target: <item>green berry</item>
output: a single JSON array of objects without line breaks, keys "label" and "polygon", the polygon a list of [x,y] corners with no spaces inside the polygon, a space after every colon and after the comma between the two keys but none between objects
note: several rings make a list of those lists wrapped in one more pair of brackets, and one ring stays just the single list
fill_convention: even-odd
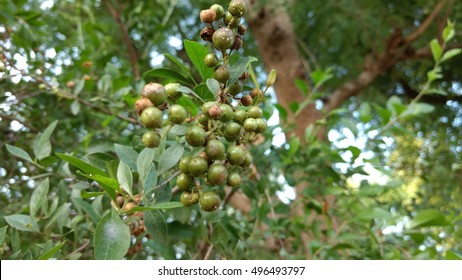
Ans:
[{"label": "green berry", "polygon": [[229,175],[227,180],[227,184],[232,187],[234,187],[239,185],[241,181],[241,177],[238,172],[234,172],[230,174]]},{"label": "green berry", "polygon": [[248,132],[252,132],[256,130],[257,128],[257,123],[255,119],[253,118],[248,118],[244,121],[243,128]]},{"label": "green berry", "polygon": [[208,141],[205,147],[205,152],[208,158],[212,160],[216,160],[221,159],[224,157],[225,151],[225,147],[223,143],[221,141],[217,140],[212,140]]},{"label": "green berry", "polygon": [[209,110],[211,107],[216,105],[216,103],[212,101],[207,101],[209,102],[205,102],[201,107],[201,111],[205,116],[210,117],[209,112]]},{"label": "green berry", "polygon": [[221,200],[219,196],[216,192],[212,191],[207,191],[209,192],[205,192],[200,195],[199,203],[201,208],[205,211],[209,212],[217,210],[220,206]]},{"label": "green berry", "polygon": [[241,165],[243,167],[249,167],[251,165],[252,161],[252,157],[249,151],[245,150],[244,151],[244,160]]},{"label": "green berry", "polygon": [[234,46],[235,35],[232,30],[224,27],[220,28],[214,32],[212,37],[213,45],[219,50],[223,51],[229,49]]},{"label": "green berry", "polygon": [[206,159],[202,157],[193,157],[189,162],[188,166],[188,170],[190,174],[196,177],[203,175],[207,170],[208,168],[208,163]]},{"label": "green berry", "polygon": [[230,122],[229,122],[225,125],[224,134],[225,138],[229,141],[235,141],[236,138],[240,135],[241,127],[242,126],[237,123],[232,121]]},{"label": "green berry", "polygon": [[218,4],[213,4],[210,8],[210,9],[215,11],[216,15],[216,19],[218,20],[222,18],[223,17],[225,12],[224,13],[224,9],[223,6],[222,6]]},{"label": "green berry", "polygon": [[252,118],[261,118],[263,117],[263,113],[261,108],[257,106],[252,106],[248,109],[247,113],[247,117]]},{"label": "green berry", "polygon": [[154,131],[148,131],[144,133],[142,137],[142,142],[145,146],[149,148],[153,148],[158,147],[161,141],[161,137],[160,137],[159,133],[158,133]]},{"label": "green berry", "polygon": [[232,0],[229,4],[228,10],[233,16],[237,17],[241,17],[245,15],[247,13],[248,9],[248,5],[246,1],[247,0]]},{"label": "green berry", "polygon": [[219,61],[217,55],[213,53],[210,53],[205,56],[204,61],[205,65],[210,68],[215,68],[218,64]]},{"label": "green berry", "polygon": [[200,114],[197,119],[198,123],[206,127],[208,126],[208,124],[209,118],[203,114]]},{"label": "green berry", "polygon": [[146,85],[145,85],[142,90],[142,96],[146,97],[156,106],[158,106],[164,104],[166,100],[166,93],[165,89],[161,84],[155,83],[150,83]]},{"label": "green berry", "polygon": [[181,92],[177,91],[178,89],[181,85],[178,83],[169,83],[164,86],[167,96],[173,99],[175,99],[179,98],[182,94]]},{"label": "green berry", "polygon": [[180,158],[179,166],[179,170],[184,173],[189,173],[188,167],[189,163],[189,162],[191,159],[191,157],[187,156]]},{"label": "green berry", "polygon": [[181,194],[180,198],[180,202],[185,206],[190,206],[198,203],[199,199],[200,196],[198,192],[194,192],[192,193],[189,191],[185,191]]},{"label": "green berry", "polygon": [[233,116],[233,120],[238,123],[241,124],[243,124],[247,117],[247,112],[243,110],[238,110],[234,112]]},{"label": "green berry", "polygon": [[230,27],[236,27],[240,24],[241,20],[241,18],[239,17],[234,17],[231,13],[227,12],[226,13],[224,16],[224,20],[223,18],[225,25],[226,25]]},{"label": "green berry", "polygon": [[230,78],[230,71],[228,67],[228,66],[221,65],[217,67],[214,72],[214,77],[218,82],[222,83],[226,83]]},{"label": "green berry", "polygon": [[228,93],[233,96],[235,96],[242,92],[243,86],[242,82],[238,80],[232,85],[227,88],[227,93]]},{"label": "green berry", "polygon": [[190,186],[193,184],[194,180],[194,179],[191,175],[184,173],[182,173],[178,175],[177,180],[176,182],[179,189],[182,190],[189,190]]},{"label": "green berry", "polygon": [[223,122],[227,122],[233,119],[233,111],[231,106],[227,104],[220,104],[221,114],[220,120]]},{"label": "green berry", "polygon": [[227,170],[225,166],[221,164],[212,164],[209,168],[207,173],[207,177],[208,181],[211,185],[222,185],[226,182],[228,175],[228,174]]},{"label": "green berry", "polygon": [[265,120],[261,118],[258,118],[256,119],[257,127],[255,131],[255,132],[260,133],[264,132],[267,128],[267,124]]},{"label": "green berry", "polygon": [[160,127],[162,123],[162,119],[163,115],[162,111],[155,107],[150,107],[143,110],[143,111],[141,115],[141,122],[145,127],[150,128],[156,128]]},{"label": "green berry", "polygon": [[231,146],[228,150],[228,152],[227,157],[230,164],[235,165],[240,165],[244,162],[245,158],[245,151],[242,147],[238,146]]},{"label": "green berry", "polygon": [[170,108],[168,112],[168,118],[172,123],[179,124],[183,123],[186,119],[187,115],[187,112],[185,108],[181,105],[176,104],[171,107]]},{"label": "green berry", "polygon": [[186,132],[186,140],[188,144],[194,147],[199,147],[204,145],[206,138],[206,134],[205,130],[201,127],[196,125],[189,127]]}]

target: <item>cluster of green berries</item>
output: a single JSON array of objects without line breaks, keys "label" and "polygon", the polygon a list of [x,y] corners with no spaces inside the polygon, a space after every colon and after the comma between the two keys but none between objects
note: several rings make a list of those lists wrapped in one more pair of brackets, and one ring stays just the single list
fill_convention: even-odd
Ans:
[{"label": "cluster of green berries", "polygon": [[[231,76],[228,61],[230,53],[242,46],[241,35],[245,32],[245,28],[240,24],[241,17],[245,15],[248,9],[248,3],[243,0],[232,0],[226,13],[221,5],[215,4],[200,13],[200,19],[208,25],[201,33],[202,37],[211,42],[221,56],[221,60],[214,52],[207,54],[204,58],[204,62],[207,67],[215,69],[214,76],[219,85],[219,91],[215,101],[204,102],[200,107],[199,113],[194,116],[181,105],[174,103],[183,94],[177,90],[181,86],[177,83],[171,83],[164,86],[156,83],[147,84],[142,91],[142,97],[135,103],[135,108],[143,125],[150,130],[143,134],[142,141],[145,146],[151,148],[159,146],[161,139],[161,128],[168,125],[182,125],[186,128],[185,133],[177,140],[185,142],[185,147],[189,146],[192,155],[184,156],[180,159],[178,166],[181,173],[176,177],[176,185],[181,192],[180,201],[187,207],[198,203],[204,211],[213,211],[219,208],[222,200],[216,191],[206,189],[226,186],[237,187],[241,182],[242,168],[248,168],[252,163],[252,157],[245,144],[252,141],[268,127],[259,104],[263,99],[263,93],[259,88],[244,90],[243,84],[249,75],[245,73],[235,82],[231,86],[228,82]],[[167,110],[167,116],[163,115]]]}]

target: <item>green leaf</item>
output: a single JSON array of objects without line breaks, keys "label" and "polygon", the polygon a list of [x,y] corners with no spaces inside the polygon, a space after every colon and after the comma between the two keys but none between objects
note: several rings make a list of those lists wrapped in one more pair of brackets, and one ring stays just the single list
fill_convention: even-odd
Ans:
[{"label": "green leaf", "polygon": [[129,166],[132,170],[137,171],[137,162],[138,154],[135,150],[130,147],[122,145],[116,144],[115,145],[115,149],[119,159]]},{"label": "green leaf", "polygon": [[413,229],[414,228],[418,228],[436,226],[446,226],[451,224],[445,217],[441,212],[433,209],[427,209],[429,210],[424,210],[418,213],[415,218],[411,220],[409,228]]},{"label": "green leaf", "polygon": [[404,106],[400,98],[396,96],[391,96],[387,101],[386,105],[388,110],[390,111],[393,116],[397,116],[406,109],[406,106]]},{"label": "green leaf", "polygon": [[92,165],[85,162],[78,158],[60,153],[56,153],[56,157],[57,156],[72,165],[84,172],[91,175],[100,175],[106,177],[108,176],[108,174],[100,169]]},{"label": "green leaf", "polygon": [[[203,100],[206,101],[210,101],[215,100],[215,97],[210,90],[207,84],[203,83],[198,85],[192,90]],[[212,79],[207,79],[207,81],[211,80]]]},{"label": "green leaf", "polygon": [[190,80],[189,78],[182,75],[182,74],[175,70],[164,68],[156,68],[158,69],[153,69],[144,73],[143,76],[148,77],[153,77],[164,78],[177,81],[188,85],[194,84],[194,81]]},{"label": "green leaf", "polygon": [[204,100],[191,89],[187,87],[181,86],[176,90],[178,91],[188,95],[190,95],[196,98],[202,102],[204,102]]},{"label": "green leaf", "polygon": [[95,258],[98,260],[113,260],[122,259],[129,249],[131,237],[129,228],[113,209],[104,215],[96,227],[94,235],[94,244]]},{"label": "green leaf", "polygon": [[289,157],[293,156],[298,150],[300,146],[300,139],[298,137],[294,137],[289,140],[289,152],[288,150]]},{"label": "green leaf", "polygon": [[281,105],[279,104],[275,104],[275,106],[278,111],[279,115],[283,121],[286,121],[288,116],[287,110]]},{"label": "green leaf", "polygon": [[115,192],[121,192],[120,186],[118,181],[112,178],[100,175],[86,174],[80,171],[77,171],[77,174],[81,175],[85,177],[95,181],[99,183],[109,196],[114,200],[116,199],[116,195]]},{"label": "green leaf", "polygon": [[146,175],[143,182],[143,186],[145,194],[146,195],[150,194],[154,189],[158,181],[157,170],[154,164],[152,162],[151,165]]},{"label": "green leaf", "polygon": [[234,63],[230,65],[230,71],[231,73],[230,78],[226,84],[231,85],[235,83],[239,78],[246,70],[250,63],[257,61],[259,61],[254,57],[248,56],[250,57],[241,57]]},{"label": "green leaf", "polygon": [[49,139],[55,128],[58,122],[57,120],[56,120],[47,127],[37,138],[34,143],[33,147],[33,151],[37,159],[42,159],[50,155],[52,150],[51,143]]},{"label": "green leaf", "polygon": [[49,189],[49,181],[47,177],[46,179],[40,182],[35,189],[32,194],[30,200],[30,217],[34,217],[46,199]]},{"label": "green leaf", "polygon": [[88,214],[94,223],[97,224],[101,217],[101,216],[90,203],[87,202],[82,199],[77,197],[73,197],[72,200],[73,202],[77,207],[78,208],[82,210],[87,214]]},{"label": "green leaf", "polygon": [[359,213],[358,214],[355,218],[356,219],[367,220],[380,218],[381,219],[389,218],[393,215],[388,211],[384,209],[376,207],[377,208],[369,209],[365,210]]},{"label": "green leaf", "polygon": [[14,228],[20,231],[35,232],[37,233],[40,232],[39,227],[35,219],[32,217],[28,215],[18,214],[13,214],[15,215],[10,215],[4,217],[7,223]]},{"label": "green leaf", "polygon": [[6,143],[6,147],[9,152],[15,156],[16,156],[32,163],[34,163],[34,162],[31,158],[29,154],[24,150],[20,148],[7,144]]},{"label": "green leaf", "polygon": [[158,172],[159,175],[163,174],[166,171],[173,167],[178,163],[184,152],[184,146],[179,144],[175,144],[165,150],[161,157],[159,161]]},{"label": "green leaf", "polygon": [[188,40],[184,40],[184,46],[189,58],[199,73],[203,80],[205,80],[208,78],[212,77],[213,72],[213,68],[209,68],[205,65],[204,60],[205,56],[209,53],[208,49],[200,43]]},{"label": "green leaf", "polygon": [[164,210],[177,208],[185,206],[180,202],[175,201],[171,201],[169,202],[161,202],[148,206],[136,206],[127,213],[140,212],[151,210]]},{"label": "green leaf", "polygon": [[148,211],[144,212],[144,223],[147,231],[151,236],[152,239],[161,243],[166,244],[168,243],[168,235],[167,226],[165,220],[161,211],[157,210],[151,210],[153,211]]},{"label": "green leaf", "polygon": [[220,87],[219,83],[216,79],[212,78],[208,79],[207,79],[206,83],[207,87],[213,95],[215,98],[219,93]]},{"label": "green leaf", "polygon": [[0,228],[0,247],[2,247],[1,245],[3,244],[6,234],[6,233],[8,226],[3,226],[5,227]]},{"label": "green leaf", "polygon": [[62,242],[49,250],[39,257],[38,260],[47,260],[51,258],[59,251],[60,251],[63,246],[64,246],[65,242]]},{"label": "green leaf", "polygon": [[229,238],[225,228],[224,227],[221,223],[217,223],[213,226],[213,230],[211,236],[211,240],[213,244],[220,244],[224,246],[226,246]]},{"label": "green leaf", "polygon": [[415,116],[417,115],[430,113],[434,110],[434,106],[426,103],[411,103],[406,109],[400,116],[400,117],[404,118],[410,116]]},{"label": "green leaf", "polygon": [[431,88],[426,90],[422,93],[427,94],[437,94],[445,96],[449,95],[448,94],[446,91],[439,89]]},{"label": "green leaf", "polygon": [[138,172],[139,173],[139,177],[141,181],[145,181],[144,180],[153,162],[154,158],[154,154],[155,150],[151,148],[144,148],[140,153],[138,156],[136,163]]},{"label": "green leaf", "polygon": [[67,217],[69,216],[69,208],[67,204],[68,203],[64,203],[56,210],[48,221],[45,227],[45,230],[49,229],[56,223],[57,223],[59,228],[61,228],[63,225],[59,222],[61,221]]},{"label": "green leaf", "polygon": [[186,64],[180,61],[174,56],[170,54],[166,53],[162,54],[168,59],[178,66],[178,67],[181,71],[181,72],[185,74],[189,73],[189,69],[184,65]]},{"label": "green leaf", "polygon": [[369,102],[362,102],[359,109],[359,116],[361,121],[365,123],[369,122],[372,118],[372,116],[371,107]]},{"label": "green leaf", "polygon": [[117,178],[120,185],[122,189],[126,191],[130,196],[133,196],[132,190],[133,180],[133,176],[129,166],[122,161],[120,161],[118,167],[117,174]]},{"label": "green leaf", "polygon": [[453,49],[449,50],[443,54],[443,55],[440,62],[442,62],[441,63],[450,59],[458,55],[462,52],[462,49],[458,48],[457,49]]},{"label": "green leaf", "polygon": [[457,253],[453,251],[447,251],[445,254],[445,259],[448,260],[462,260],[462,254]]},{"label": "green leaf", "polygon": [[75,116],[79,114],[80,110],[80,103],[77,99],[73,101],[70,107],[71,113]]},{"label": "green leaf", "polygon": [[442,49],[437,39],[434,39],[430,42],[430,46],[433,57],[435,62],[438,62],[441,58],[442,53]]},{"label": "green leaf", "polygon": [[443,36],[443,40],[446,42],[450,41],[455,35],[455,33],[454,24],[449,20],[448,19],[447,25],[443,30],[442,34]]}]

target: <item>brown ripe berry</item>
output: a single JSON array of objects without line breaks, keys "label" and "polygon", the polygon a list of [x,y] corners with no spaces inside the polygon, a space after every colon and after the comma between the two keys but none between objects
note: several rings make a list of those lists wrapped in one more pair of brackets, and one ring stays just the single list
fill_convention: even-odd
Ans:
[{"label": "brown ripe berry", "polygon": [[143,97],[147,97],[155,106],[158,106],[164,104],[166,100],[166,93],[165,89],[161,84],[157,83],[149,83],[144,86],[141,93]]},{"label": "brown ripe berry", "polygon": [[137,113],[138,116],[142,115],[141,114],[144,110],[145,109],[150,107],[154,107],[154,105],[148,98],[144,97],[143,97],[136,101],[135,105],[135,109]]},{"label": "brown ripe berry", "polygon": [[68,81],[66,84],[67,87],[71,89],[75,87],[76,85],[77,84],[73,81]]},{"label": "brown ripe berry", "polygon": [[200,33],[200,37],[205,41],[212,41],[212,38],[214,33],[214,29],[210,27],[206,27],[202,29]]},{"label": "brown ripe berry", "polygon": [[135,203],[131,202],[129,202],[125,204],[123,208],[124,212],[128,212],[134,208],[136,206]]},{"label": "brown ripe berry", "polygon": [[83,78],[85,81],[88,81],[92,79],[89,75],[84,75]]},{"label": "brown ripe berry", "polygon": [[212,23],[216,18],[216,11],[212,9],[205,9],[207,10],[202,10],[200,13],[200,18],[202,22],[207,23]]},{"label": "brown ripe berry", "polygon": [[209,108],[208,111],[208,115],[213,119],[219,119],[221,117],[222,111],[219,105],[215,104]]},{"label": "brown ripe berry", "polygon": [[90,68],[92,65],[93,64],[92,61],[84,61],[82,64],[83,67],[86,68]]},{"label": "brown ripe berry", "polygon": [[238,26],[237,29],[238,34],[243,35],[246,33],[246,28],[245,26],[241,24],[241,25]]},{"label": "brown ripe berry", "polygon": [[125,202],[125,200],[123,196],[120,195],[116,197],[116,203],[119,208],[123,207],[123,206]]},{"label": "brown ripe berry", "polygon": [[241,100],[242,105],[246,106],[250,106],[252,104],[253,100],[251,96],[250,95],[246,95],[242,97]]},{"label": "brown ripe berry", "polygon": [[244,80],[248,79],[250,75],[249,72],[245,71],[239,78],[240,80]]},{"label": "brown ripe berry", "polygon": [[250,95],[251,97],[255,99],[255,98],[259,98],[263,97],[263,93],[262,93],[261,89],[254,88],[251,92]]},{"label": "brown ripe berry", "polygon": [[239,50],[241,47],[242,49],[243,43],[242,39],[240,35],[236,35],[235,40],[233,47],[234,50]]}]

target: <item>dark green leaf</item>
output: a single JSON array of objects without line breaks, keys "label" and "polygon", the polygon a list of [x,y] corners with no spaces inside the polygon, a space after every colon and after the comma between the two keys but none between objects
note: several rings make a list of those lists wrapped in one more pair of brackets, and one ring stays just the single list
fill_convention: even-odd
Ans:
[{"label": "dark green leaf", "polygon": [[52,150],[51,143],[49,139],[55,128],[58,122],[57,120],[52,123],[39,135],[35,141],[33,148],[34,153],[37,159],[42,159],[50,155]]},{"label": "dark green leaf", "polygon": [[258,61],[255,57],[250,56],[248,57],[241,57],[234,63],[230,65],[231,74],[230,78],[227,85],[231,85],[235,83],[239,78],[246,70],[249,64],[253,62]]},{"label": "dark green leaf", "polygon": [[177,202],[173,201],[171,202],[162,202],[158,203],[148,206],[137,206],[130,210],[129,213],[146,211],[153,210],[163,210],[176,208],[183,207],[183,205],[181,202]]},{"label": "dark green leaf", "polygon": [[89,215],[92,220],[95,224],[100,220],[101,216],[93,207],[92,205],[82,199],[77,197],[73,197],[72,200],[76,206],[82,210],[87,214]]},{"label": "dark green leaf", "polygon": [[462,254],[457,253],[453,251],[447,251],[445,254],[445,259],[448,260],[462,260]]},{"label": "dark green leaf", "polygon": [[167,227],[165,220],[161,211],[157,210],[152,210],[150,211],[145,211],[144,214],[144,223],[147,231],[151,236],[152,239],[161,243],[167,244],[168,240],[168,236]]},{"label": "dark green leaf", "polygon": [[61,221],[67,217],[69,216],[69,208],[67,204],[68,203],[64,203],[56,210],[48,221],[45,227],[45,230],[49,229],[56,223],[57,223],[59,228],[63,227],[61,226],[63,225],[59,222]]},{"label": "dark green leaf", "polygon": [[150,194],[154,189],[157,183],[158,179],[157,171],[155,166],[152,162],[151,165],[144,179],[143,183],[143,187],[146,195]]},{"label": "dark green leaf", "polygon": [[366,220],[379,218],[382,219],[388,218],[392,216],[390,212],[384,209],[376,207],[377,208],[369,209],[365,210],[359,213],[358,214],[355,218],[355,219],[359,219]]},{"label": "dark green leaf", "polygon": [[143,75],[147,77],[153,77],[164,78],[177,81],[185,84],[188,85],[194,84],[194,81],[192,81],[187,77],[183,76],[182,74],[175,70],[164,68],[156,68],[158,69],[153,69],[144,73]]},{"label": "dark green leaf", "polygon": [[[206,85],[208,89],[212,94],[212,98],[214,98],[219,94],[220,87],[219,83],[216,79],[212,78],[208,79],[207,78]],[[212,100],[214,99],[210,99]]]},{"label": "dark green leaf", "polygon": [[28,215],[18,214],[13,214],[15,215],[6,216],[4,217],[7,223],[14,228],[20,231],[35,232],[39,233],[39,227],[35,219],[32,217]]},{"label": "dark green leaf", "polygon": [[184,94],[192,96],[196,98],[202,102],[204,102],[204,100],[191,89],[187,87],[181,86],[176,90],[183,93],[184,93]]},{"label": "dark green leaf", "polygon": [[0,228],[0,248],[3,243],[6,235],[6,233],[8,226],[3,226],[5,227]]},{"label": "dark green leaf", "polygon": [[436,226],[446,226],[451,224],[445,217],[441,212],[433,209],[428,209],[430,210],[424,210],[418,213],[415,218],[411,220],[410,225],[410,229],[417,228]]},{"label": "dark green leaf", "polygon": [[132,169],[132,170],[137,171],[137,164],[138,154],[135,150],[130,147],[122,145],[116,144],[115,145],[115,149],[118,156],[121,161],[122,161]]},{"label": "dark green leaf", "polygon": [[226,246],[228,242],[228,235],[225,228],[224,227],[221,223],[217,223],[213,226],[213,230],[211,236],[211,240],[213,244],[221,244],[222,246]]},{"label": "dark green leaf", "polygon": [[7,144],[6,143],[6,147],[8,151],[12,154],[16,156],[32,163],[33,163],[33,161],[29,155],[26,151],[20,148]]},{"label": "dark green leaf", "polygon": [[137,168],[139,175],[140,180],[143,181],[145,178],[153,162],[154,156],[154,152],[155,150],[151,148],[144,148],[139,154],[136,162]]},{"label": "dark green leaf", "polygon": [[62,242],[49,250],[39,257],[38,260],[47,260],[53,257],[57,252],[61,250],[61,249],[65,243],[66,242]]},{"label": "dark green leaf", "polygon": [[57,156],[72,165],[78,168],[82,171],[90,175],[99,175],[107,177],[109,175],[108,174],[98,168],[83,161],[75,157],[59,153],[56,153],[56,157]]},{"label": "dark green leaf", "polygon": [[[210,101],[215,100],[215,97],[210,90],[207,84],[201,83],[203,84],[200,84],[194,88],[194,92],[203,100],[206,101]],[[207,82],[210,80],[212,79],[208,79]]]},{"label": "dark green leaf", "polygon": [[184,146],[179,144],[174,144],[176,145],[173,145],[167,149],[165,151],[162,155],[159,161],[158,172],[159,175],[163,174],[166,171],[173,167],[178,163],[184,152]]},{"label": "dark green leaf", "polygon": [[32,194],[30,200],[30,217],[34,217],[46,199],[48,193],[49,187],[49,181],[47,177],[46,179],[40,182],[35,189]]},{"label": "dark green leaf", "polygon": [[115,193],[116,191],[121,192],[120,186],[118,181],[112,178],[104,176],[98,175],[86,174],[79,171],[76,173],[85,177],[95,181],[99,183],[101,186],[108,194],[114,201],[116,196]]},{"label": "dark green leaf", "polygon": [[199,73],[203,80],[205,80],[208,78],[212,77],[213,72],[213,68],[209,68],[205,65],[204,60],[205,57],[209,52],[207,48],[201,44],[197,42],[186,40],[184,40],[184,46],[189,58]]},{"label": "dark green leaf", "polygon": [[113,260],[122,259],[129,249],[131,237],[129,228],[113,209],[105,214],[97,225],[95,230],[94,237],[95,258],[98,260]]}]

